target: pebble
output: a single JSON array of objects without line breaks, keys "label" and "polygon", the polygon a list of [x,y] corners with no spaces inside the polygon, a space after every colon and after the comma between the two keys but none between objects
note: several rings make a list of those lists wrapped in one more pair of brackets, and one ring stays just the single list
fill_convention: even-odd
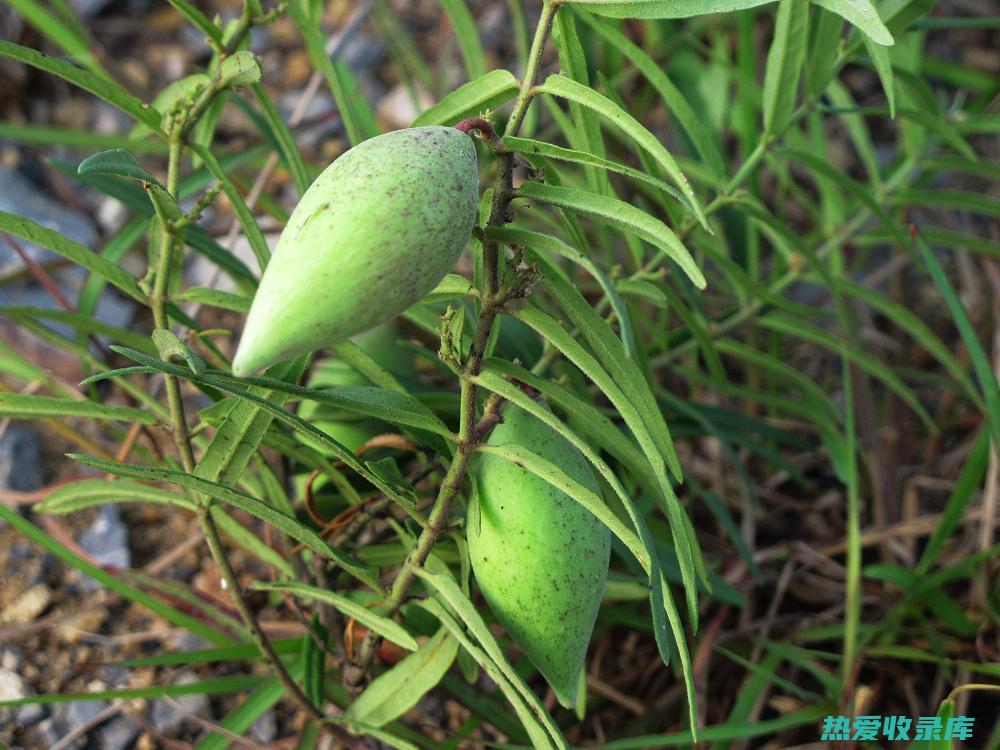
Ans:
[{"label": "pebble", "polygon": [[[22,677],[12,669],[2,668],[0,672],[0,701],[20,700],[32,694]],[[23,726],[30,726],[45,717],[45,708],[37,704],[5,709],[0,709],[0,724],[5,724],[12,716],[14,722]]]},{"label": "pebble", "polygon": [[40,468],[41,452],[41,441],[39,435],[35,430],[12,422],[0,438],[0,488],[18,491],[31,491],[41,486]]},{"label": "pebble", "polygon": [[[160,699],[153,701],[150,717],[150,722],[154,730],[159,733],[168,736],[177,732],[186,723],[188,715],[192,714],[197,716],[206,717],[209,710],[209,701],[207,696],[203,694],[192,694],[178,697],[170,700]],[[173,683],[179,685],[190,684],[198,681],[198,677],[194,673],[184,672]]]},{"label": "pebble", "polygon": [[268,710],[259,717],[249,730],[251,738],[261,743],[269,743],[275,740],[277,736],[277,719],[274,710]]},{"label": "pebble", "polygon": [[[95,520],[79,537],[79,543],[94,559],[100,566],[107,568],[128,569],[131,564],[131,556],[128,544],[128,529],[121,520],[119,505],[106,505],[100,507],[99,515]],[[83,590],[97,590],[101,586],[90,577],[84,577]]]},{"label": "pebble", "polygon": [[129,716],[121,715],[104,723],[98,730],[98,736],[103,750],[124,750],[129,747],[138,735],[141,729],[138,723]]},{"label": "pebble", "polygon": [[30,587],[0,612],[0,624],[23,624],[32,622],[44,611],[51,601],[53,592],[45,584],[39,583]]}]

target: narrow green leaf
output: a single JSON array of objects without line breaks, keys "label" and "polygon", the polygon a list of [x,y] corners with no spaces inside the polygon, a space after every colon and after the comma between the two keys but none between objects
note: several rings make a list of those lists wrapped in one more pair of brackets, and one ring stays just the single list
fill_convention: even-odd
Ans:
[{"label": "narrow green leaf", "polygon": [[456,658],[459,643],[443,626],[436,634],[414,652],[371,682],[349,707],[345,715],[346,720],[360,722],[378,728],[401,716],[415,705],[428,692],[437,686]]},{"label": "narrow green leaf", "polygon": [[693,629],[697,629],[698,615],[694,555],[689,537],[689,526],[684,519],[684,513],[667,476],[663,457],[648,430],[645,422],[633,403],[628,399],[614,380],[582,346],[549,316],[535,308],[526,308],[515,315],[547,339],[596,384],[605,393],[632,431],[652,469],[656,484],[661,494],[672,532],[685,586],[686,599]]},{"label": "narrow green leaf", "polygon": [[105,404],[92,401],[67,398],[0,392],[0,417],[11,419],[29,420],[50,418],[61,419],[76,417],[126,421],[148,425],[157,424],[157,418],[148,412],[131,407]]},{"label": "narrow green leaf", "polygon": [[[140,302],[145,303],[145,296],[132,276],[115,264],[98,255],[88,248],[48,228],[20,216],[0,211],[0,232],[6,232],[43,246],[53,251],[74,263],[101,276],[129,296]],[[5,42],[0,41],[0,51]]]},{"label": "narrow green leaf", "polygon": [[706,287],[706,281],[701,271],[675,233],[662,222],[638,208],[615,198],[590,193],[572,188],[560,187],[534,182],[525,182],[517,191],[517,197],[538,200],[586,215],[630,233],[651,244],[679,265],[695,286],[700,289]]},{"label": "narrow green leaf", "polygon": [[214,42],[218,45],[222,44],[223,38],[221,29],[215,24],[210,21],[201,11],[187,0],[167,0],[182,16],[204,33],[206,37]]},{"label": "narrow green leaf", "polygon": [[894,44],[894,40],[891,34],[882,21],[876,9],[869,0],[810,0],[815,4],[837,14],[855,26],[869,39],[877,45],[890,46]]},{"label": "narrow green leaf", "polygon": [[259,84],[253,84],[250,88],[262,110],[264,121],[271,127],[271,134],[276,142],[283,160],[291,175],[300,197],[310,185],[311,180],[300,151],[297,146],[294,136],[282,118],[280,113],[263,86]]},{"label": "narrow green leaf", "polygon": [[19,61],[55,75],[95,95],[116,107],[153,130],[159,131],[160,123],[160,116],[158,112],[105,78],[32,49],[0,39],[0,55]]},{"label": "narrow green leaf", "polygon": [[617,18],[654,19],[667,19],[686,18],[694,16],[734,12],[773,2],[775,0],[629,0],[624,2],[620,0],[568,0],[569,4],[585,6],[593,14]]},{"label": "narrow green leaf", "polygon": [[486,73],[486,59],[474,18],[464,0],[438,0],[451,23],[464,63],[470,81],[480,77]]},{"label": "narrow green leaf", "polygon": [[369,128],[370,113],[365,112],[368,108],[367,100],[363,98],[353,98],[349,96],[350,82],[345,76],[343,71],[328,56],[325,49],[325,39],[317,20],[310,17],[306,8],[306,0],[292,0],[287,5],[289,16],[301,33],[306,44],[308,54],[313,66],[322,73],[328,84],[347,132],[350,143],[356,145],[367,138],[378,134]]},{"label": "narrow green leaf", "polygon": [[0,708],[9,708],[26,705],[45,705],[103,700],[174,697],[189,695],[219,695],[244,691],[259,686],[265,678],[249,675],[234,675],[236,676],[221,677],[174,685],[158,685],[136,688],[125,688],[79,693],[66,693],[32,696],[16,700],[0,701]]},{"label": "narrow green leaf", "polygon": [[502,139],[509,150],[529,156],[534,155],[595,167],[622,174],[662,191],[687,207],[691,207],[686,197],[670,185],[637,169],[581,151],[567,148],[540,141],[512,136],[506,136]]},{"label": "narrow green leaf", "polygon": [[770,136],[780,133],[789,121],[797,98],[799,78],[804,64],[808,29],[808,0],[780,0],[772,43],[768,53],[763,92],[763,116],[765,133]]},{"label": "narrow green leaf", "polygon": [[252,299],[241,294],[223,291],[212,288],[193,286],[180,293],[171,295],[171,299],[178,302],[191,302],[242,313],[248,313]]},{"label": "narrow green leaf", "polygon": [[708,229],[707,221],[702,208],[687,179],[680,170],[672,156],[657,138],[637,120],[611,100],[590,88],[560,74],[553,74],[548,77],[544,83],[536,88],[537,91],[564,98],[578,103],[596,112],[618,128],[648,152],[687,198],[691,208],[703,226]]},{"label": "narrow green leaf", "polygon": [[333,547],[307,526],[275,509],[261,500],[218,483],[181,471],[126,464],[78,454],[68,454],[72,459],[117,476],[153,481],[167,482],[190,490],[241,509],[273,526],[318,554],[337,563],[348,573],[377,591],[381,588],[374,570]]},{"label": "narrow green leaf", "polygon": [[493,70],[457,88],[421,114],[412,123],[413,127],[428,125],[451,125],[466,117],[482,115],[512,99],[519,90],[518,82],[508,70]]},{"label": "narrow green leaf", "polygon": [[52,42],[77,60],[94,75],[112,83],[112,77],[91,52],[89,42],[78,21],[70,28],[41,4],[35,0],[8,0],[10,7]]},{"label": "narrow green leaf", "polygon": [[[512,667],[476,607],[461,590],[456,582],[446,574],[432,572],[418,567],[415,572],[427,586],[435,592],[441,603],[457,615],[467,628],[469,633],[479,644],[499,671],[505,681],[511,685],[531,713],[534,722],[541,725],[550,738],[548,746],[554,745],[561,750],[568,750],[568,746],[560,730],[536,696]],[[531,726],[532,722],[527,722],[524,727],[533,735]]]},{"label": "narrow green leaf", "polygon": [[621,31],[587,13],[579,13],[580,17],[603,38],[627,57],[646,78],[683,129],[715,178],[720,181],[725,173],[725,167],[721,152],[711,132],[695,112],[685,96],[671,81],[662,65],[658,63],[638,45],[634,43]]},{"label": "narrow green leaf", "polygon": [[991,363],[963,306],[946,275],[916,227],[912,227],[912,231],[915,247],[935,284],[944,298],[960,336],[967,350],[984,396],[986,407],[986,419],[990,429],[995,449],[1000,451],[1000,389],[1000,385]]},{"label": "narrow green leaf", "polygon": [[61,486],[47,496],[45,500],[33,506],[37,511],[55,514],[63,514],[107,503],[145,502],[177,506],[189,511],[195,511],[197,506],[194,502],[180,493],[129,480],[85,479]]},{"label": "narrow green leaf", "polygon": [[[253,583],[251,588],[263,590],[288,592],[298,597],[329,604],[339,611],[396,644],[410,651],[416,651],[420,645],[405,628],[394,621],[378,614],[373,610],[337,593],[304,583],[293,582]],[[356,716],[361,720],[367,720],[363,717]]]},{"label": "narrow green leaf", "polygon": [[[896,111],[893,69],[888,48],[873,41],[868,36],[864,36],[863,41],[869,53],[885,94],[891,119],[896,117]],[[848,3],[851,0],[843,0]]]}]

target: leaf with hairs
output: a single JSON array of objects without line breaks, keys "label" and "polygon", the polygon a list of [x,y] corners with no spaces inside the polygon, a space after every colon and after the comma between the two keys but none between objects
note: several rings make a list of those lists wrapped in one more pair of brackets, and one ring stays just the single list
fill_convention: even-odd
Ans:
[{"label": "leaf with hairs", "polygon": [[553,74],[548,77],[543,84],[537,87],[538,91],[576,102],[596,112],[631,138],[653,158],[680,189],[700,223],[707,229],[708,225],[702,207],[688,181],[678,167],[673,157],[656,137],[637,120],[613,101],[590,88],[560,74]]},{"label": "leaf with hairs", "polygon": [[457,88],[418,116],[413,123],[414,127],[428,125],[451,125],[466,117],[481,115],[503,104],[513,98],[519,90],[518,82],[508,70],[493,70]]},{"label": "leaf with hairs", "polygon": [[297,582],[255,582],[250,588],[261,590],[286,592],[301,598],[328,604],[347,616],[353,619],[401,647],[415,652],[420,646],[412,635],[401,625],[390,619],[379,615],[375,611],[344,596],[319,587]]},{"label": "leaf with hairs", "polygon": [[0,39],[0,55],[32,66],[55,75],[95,95],[124,112],[153,130],[160,131],[160,114],[154,109],[107,79],[32,49]]},{"label": "leaf with hairs", "polygon": [[134,278],[118,266],[97,254],[85,246],[72,240],[53,230],[25,218],[0,210],[0,232],[6,232],[47,248],[76,264],[101,276],[130,297],[145,304],[145,296]]},{"label": "leaf with hairs", "polygon": [[572,188],[560,187],[534,182],[525,182],[516,191],[517,197],[537,200],[580,213],[630,233],[651,244],[680,266],[694,285],[700,289],[706,287],[706,280],[688,251],[674,232],[662,222],[636,207],[612,197],[604,196]]},{"label": "leaf with hairs", "polygon": [[459,644],[444,626],[438,632],[411,654],[372,681],[347,709],[344,718],[378,728],[399,717],[409,710],[428,692],[437,686],[456,658]]}]

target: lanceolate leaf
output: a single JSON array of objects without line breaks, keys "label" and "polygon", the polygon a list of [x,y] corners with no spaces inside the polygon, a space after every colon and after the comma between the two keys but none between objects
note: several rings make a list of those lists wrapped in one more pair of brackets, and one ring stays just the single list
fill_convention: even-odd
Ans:
[{"label": "lanceolate leaf", "polygon": [[461,86],[450,93],[439,102],[426,110],[414,120],[413,126],[437,125],[451,125],[466,117],[481,115],[513,98],[519,89],[519,85],[513,75],[507,70],[493,70]]},{"label": "lanceolate leaf", "polygon": [[[26,218],[0,211],[0,233],[6,232],[43,246],[55,252],[76,264],[101,276],[129,296],[145,304],[145,296],[134,278],[118,266],[110,262],[83,245]],[[6,44],[0,40],[0,45]]]},{"label": "lanceolate leaf", "polygon": [[283,582],[269,583],[257,582],[251,588],[274,591],[284,591],[304,599],[323,602],[331,605],[339,611],[369,628],[398,645],[411,651],[416,651],[419,647],[418,643],[403,626],[388,618],[379,615],[373,610],[346,597],[331,591],[307,584],[295,582]]},{"label": "lanceolate leaf", "polygon": [[204,479],[182,471],[126,464],[71,453],[69,457],[102,471],[123,477],[171,483],[241,509],[282,531],[292,538],[304,544],[314,552],[337,563],[347,572],[377,591],[381,588],[374,569],[357,561],[336,549],[299,521],[276,510],[265,502],[221,484]]},{"label": "lanceolate leaf", "polygon": [[705,278],[676,234],[662,222],[637,208],[620,200],[575,189],[542,184],[537,182],[526,182],[516,191],[519,197],[535,199],[584,214],[633,234],[658,248],[681,267],[696,287],[703,288],[707,285]]},{"label": "lanceolate leaf", "polygon": [[459,643],[443,626],[422,646],[393,667],[373,680],[348,708],[345,718],[375,727],[381,727],[402,715],[411,708],[428,692],[436,686],[455,660]]},{"label": "lanceolate leaf", "polygon": [[810,0],[815,4],[837,14],[855,26],[869,39],[877,45],[890,46],[894,44],[893,37],[882,21],[876,9],[869,0]]},{"label": "lanceolate leaf", "polygon": [[[439,601],[458,616],[466,626],[469,635],[475,638],[492,661],[499,669],[504,679],[510,683],[527,706],[535,721],[544,727],[549,736],[549,746],[554,745],[562,750],[569,748],[560,730],[536,696],[513,669],[475,606],[461,590],[456,582],[446,574],[436,573],[418,568],[415,572],[434,593]],[[531,731],[530,726],[526,723],[525,728]]]},{"label": "lanceolate leaf", "polygon": [[684,18],[701,15],[732,12],[754,7],[768,3],[775,0],[632,0],[625,2],[614,0],[569,0],[571,4],[583,6],[595,14],[617,18],[663,19],[676,18]]},{"label": "lanceolate leaf", "polygon": [[595,111],[625,133],[650,154],[686,197],[699,221],[707,228],[707,222],[700,204],[685,176],[681,172],[672,156],[657,138],[633,117],[612,101],[584,85],[558,74],[552,74],[536,90],[573,101]]},{"label": "lanceolate leaf", "polygon": [[0,39],[0,55],[16,60],[53,74],[95,95],[125,112],[136,120],[154,130],[159,130],[160,116],[158,112],[105,78],[60,60],[48,56],[35,50]]},{"label": "lanceolate leaf", "polygon": [[691,207],[685,196],[666,183],[639,170],[582,151],[571,149],[540,141],[512,136],[504,136],[504,143],[510,150],[530,156],[535,155],[589,166],[593,166],[618,173],[650,185],[666,193],[686,206]]},{"label": "lanceolate leaf", "polygon": [[766,133],[772,135],[779,133],[789,121],[797,98],[798,84],[804,61],[808,31],[808,0],[780,0],[776,21],[774,37],[768,54],[764,85],[763,119]]},{"label": "lanceolate leaf", "polygon": [[149,425],[157,423],[157,419],[153,414],[136,408],[106,404],[87,400],[0,392],[0,417],[11,419],[25,419],[29,420],[50,418],[59,419],[76,417],[128,421]]},{"label": "lanceolate leaf", "polygon": [[580,13],[580,17],[587,23],[602,37],[632,61],[661,97],[667,107],[675,117],[715,177],[720,180],[725,172],[722,155],[710,131],[701,121],[681,91],[673,84],[663,67],[624,34],[607,22],[594,18],[590,13]]},{"label": "lanceolate leaf", "polygon": [[34,506],[38,511],[56,514],[61,514],[108,503],[146,502],[178,506],[190,511],[196,510],[196,503],[181,493],[129,480],[86,479],[77,481],[60,487],[48,495],[45,500]]},{"label": "lanceolate leaf", "polygon": [[633,433],[652,469],[658,489],[664,501],[665,509],[674,537],[675,546],[684,582],[689,615],[696,630],[698,618],[696,572],[688,525],[684,520],[684,511],[681,507],[667,476],[663,456],[634,404],[628,399],[614,380],[589,353],[552,318],[535,308],[526,308],[516,313],[517,317],[526,323],[548,340],[594,382],[613,404]]}]

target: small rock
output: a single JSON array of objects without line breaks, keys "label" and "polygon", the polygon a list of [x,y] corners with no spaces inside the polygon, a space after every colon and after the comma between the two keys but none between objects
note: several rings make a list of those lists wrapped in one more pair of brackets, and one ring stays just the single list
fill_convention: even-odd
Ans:
[{"label": "small rock", "polygon": [[[102,505],[97,519],[79,536],[79,543],[94,559],[101,566],[107,568],[128,569],[131,564],[131,557],[128,545],[128,530],[120,517],[120,508],[116,505]],[[98,583],[88,577],[84,577],[83,589],[88,590],[95,590],[100,587]]]},{"label": "small rock", "polygon": [[14,645],[9,645],[0,650],[0,669],[9,670],[13,672],[17,672],[23,663],[24,656],[22,651]]},{"label": "small rock", "polygon": [[268,710],[258,718],[258,720],[251,726],[250,731],[251,738],[261,743],[269,743],[275,740],[277,736],[277,719],[274,710]]},{"label": "small rock", "polygon": [[0,439],[0,487],[17,491],[30,491],[38,488],[41,484],[40,472],[41,442],[38,432],[17,424],[9,424]]},{"label": "small rock", "polygon": [[28,694],[27,689],[22,678],[16,673],[8,669],[0,669],[0,702],[24,699]]},{"label": "small rock", "polygon": [[25,727],[31,726],[45,718],[47,714],[45,706],[38,704],[27,704],[16,709],[15,717],[15,721]]},{"label": "small rock", "polygon": [[23,624],[32,622],[46,609],[52,598],[52,592],[45,584],[39,583],[29,588],[3,610],[0,614],[0,624]]},{"label": "small rock", "polygon": [[98,731],[101,747],[105,750],[124,750],[133,742],[140,732],[140,727],[136,721],[128,716],[122,715],[103,724]]},{"label": "small rock", "polygon": [[[189,715],[206,717],[209,710],[209,701],[207,696],[203,694],[192,694],[178,697],[170,700],[160,699],[153,701],[150,718],[151,725],[156,732],[165,735],[172,735],[184,725]],[[186,672],[178,677],[174,684],[182,685],[197,682],[198,678],[194,673]]]},{"label": "small rock", "polygon": [[[30,696],[31,692],[26,685],[22,677],[12,670],[4,668],[0,670],[0,701],[6,701],[19,700]],[[34,704],[0,710],[0,724],[5,724],[12,715],[15,722],[23,726],[29,726],[37,722],[44,717],[45,711],[41,705]]]},{"label": "small rock", "polygon": [[60,717],[65,724],[67,732],[75,730],[94,720],[98,715],[108,708],[108,704],[103,701],[80,701],[62,705],[66,706],[65,712],[60,712]]}]

